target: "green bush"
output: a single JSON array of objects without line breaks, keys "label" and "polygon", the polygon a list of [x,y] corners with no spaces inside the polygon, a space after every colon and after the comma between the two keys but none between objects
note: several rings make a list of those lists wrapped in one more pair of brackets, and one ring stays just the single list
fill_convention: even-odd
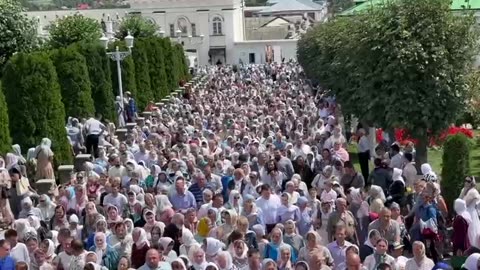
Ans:
[{"label": "green bush", "polygon": [[147,106],[149,102],[154,100],[154,96],[152,90],[150,82],[151,82],[149,64],[148,46],[148,42],[142,39],[138,39],[140,40],[135,40],[135,45],[132,51],[135,67],[137,90],[137,94],[136,99],[139,110],[143,110]]},{"label": "green bush", "polygon": [[56,164],[70,164],[72,160],[71,149],[67,137],[65,126],[65,111],[61,99],[60,88],[55,68],[48,54],[43,52],[29,53],[19,53],[12,57],[6,66],[2,79],[3,87],[9,114],[10,133],[14,142],[19,144],[25,149],[38,145],[43,137],[51,138],[53,151],[54,151]]},{"label": "green bush", "polygon": [[10,135],[9,126],[8,111],[6,101],[0,85],[0,139],[0,155],[8,153],[11,149],[11,139]]},{"label": "green bush", "polygon": [[114,104],[115,102],[115,95],[113,94],[110,65],[110,58],[107,56],[104,48],[96,43],[80,43],[76,45],[78,50],[85,58],[91,84],[91,92],[96,113],[102,114],[103,118],[112,121],[116,119]]},{"label": "green bush", "polygon": [[454,200],[458,197],[463,186],[465,177],[469,175],[470,169],[470,155],[471,141],[463,134],[460,133],[448,136],[444,144],[444,151],[443,149],[441,181],[442,193],[448,206],[452,209]]},{"label": "green bush", "polygon": [[52,52],[51,57],[55,66],[61,90],[62,100],[65,108],[65,112],[67,116],[79,118],[87,118],[95,115],[94,103],[92,97],[91,86],[87,67],[85,57],[72,47],[56,49]]},{"label": "green bush", "polygon": [[[124,58],[121,62],[121,70],[123,93],[128,91],[132,94],[135,99],[137,96],[137,91],[135,69],[135,65],[131,55]],[[119,96],[118,78],[117,65],[116,61],[111,61],[111,72],[112,78],[113,92],[114,96]],[[109,51],[114,52],[117,45],[120,51],[128,51],[127,47],[123,41],[117,41],[109,46]]]}]

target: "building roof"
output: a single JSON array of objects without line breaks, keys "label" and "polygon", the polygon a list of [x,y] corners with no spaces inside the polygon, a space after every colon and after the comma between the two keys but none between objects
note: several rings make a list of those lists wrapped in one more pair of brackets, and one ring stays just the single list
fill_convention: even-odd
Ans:
[{"label": "building roof", "polygon": [[275,4],[262,10],[258,13],[277,13],[282,12],[303,11],[316,11],[321,10],[325,7],[324,6],[313,2],[312,0],[277,0],[279,1]]},{"label": "building roof", "polygon": [[[351,8],[346,10],[339,15],[345,16],[352,15],[356,13],[361,12],[384,3],[389,0],[368,0],[364,1],[359,0],[355,1],[359,4]],[[480,9],[480,0],[452,0],[451,3],[451,9],[455,11],[456,10],[475,10]],[[359,2],[364,2],[362,3],[358,3]]]}]

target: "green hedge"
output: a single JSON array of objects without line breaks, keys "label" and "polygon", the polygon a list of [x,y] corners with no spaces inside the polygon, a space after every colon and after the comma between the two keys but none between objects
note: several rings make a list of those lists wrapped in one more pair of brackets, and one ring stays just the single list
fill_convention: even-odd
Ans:
[{"label": "green hedge", "polygon": [[471,141],[463,134],[459,133],[457,134],[448,136],[443,146],[442,168],[441,179],[442,194],[445,199],[447,204],[450,209],[453,209],[453,203],[460,193],[463,186],[464,180],[469,174],[470,170],[470,155]]},{"label": "green hedge", "polygon": [[1,83],[0,85],[0,138],[0,155],[3,155],[11,151],[11,144],[12,146],[9,130],[9,126],[8,111],[6,102],[5,97],[1,88]]},{"label": "green hedge", "polygon": [[148,50],[149,42],[143,39],[135,40],[135,45],[132,51],[135,66],[136,76],[137,91],[137,95],[136,99],[139,110],[143,110],[147,106],[149,102],[154,100],[154,97],[151,85],[149,58]]},{"label": "green hedge", "polygon": [[24,150],[38,145],[44,137],[50,138],[52,142],[52,149],[55,153],[55,158],[56,164],[70,164],[72,160],[71,150],[67,138],[65,126],[65,111],[61,99],[60,88],[55,68],[48,54],[44,52],[37,52],[33,53],[19,53],[12,57],[6,66],[2,79],[5,96],[9,113],[10,133],[14,142],[20,144]]},{"label": "green hedge", "polygon": [[68,47],[55,50],[52,52],[51,57],[55,66],[59,82],[61,88],[62,100],[65,108],[65,112],[67,116],[79,118],[87,118],[95,115],[94,103],[92,97],[91,86],[87,67],[85,57],[81,54],[73,47]]},{"label": "green hedge", "polygon": [[103,118],[114,121],[116,117],[114,105],[115,99],[113,92],[110,65],[110,59],[106,54],[105,48],[95,43],[79,43],[75,45],[77,49],[85,58],[91,85],[91,93],[93,100],[96,113],[102,114]]},{"label": "green hedge", "polygon": [[148,44],[148,54],[150,58],[149,66],[150,72],[151,85],[155,101],[158,101],[169,93],[168,88],[168,84],[166,71],[165,64],[165,56],[162,47],[161,39],[157,38],[150,38],[147,40]]}]

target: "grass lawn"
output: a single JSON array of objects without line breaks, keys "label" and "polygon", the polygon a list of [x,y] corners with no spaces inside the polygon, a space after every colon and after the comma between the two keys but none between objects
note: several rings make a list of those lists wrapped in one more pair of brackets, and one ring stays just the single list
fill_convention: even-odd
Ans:
[{"label": "grass lawn", "polygon": [[[474,176],[478,179],[480,179],[480,140],[477,140],[477,137],[480,137],[480,130],[475,130],[475,137],[473,140],[473,146],[470,155],[470,174]],[[434,149],[432,148],[428,150],[428,159],[429,163],[434,171],[439,175],[441,174],[443,149],[442,148]],[[356,145],[353,144],[348,146],[348,151],[350,154],[350,159],[354,164],[357,171],[360,171],[360,167],[358,162],[357,149]],[[373,164],[374,163],[370,162],[370,169],[373,169]]]}]

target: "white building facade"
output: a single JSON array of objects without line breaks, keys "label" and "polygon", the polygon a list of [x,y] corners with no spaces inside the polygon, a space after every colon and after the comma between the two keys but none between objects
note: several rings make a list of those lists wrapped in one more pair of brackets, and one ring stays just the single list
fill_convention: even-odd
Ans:
[{"label": "white building facade", "polygon": [[34,11],[27,14],[38,19],[40,28],[44,28],[59,17],[68,16],[79,12],[88,17],[101,21],[119,21],[123,17],[134,14],[142,16],[157,24],[160,28],[159,35],[170,37],[177,42],[181,42],[192,65],[202,65],[214,64],[265,63],[268,55],[276,62],[283,60],[296,59],[297,39],[261,40],[245,40],[245,28],[244,7],[243,0],[131,0],[129,9],[100,9],[76,10]]}]

